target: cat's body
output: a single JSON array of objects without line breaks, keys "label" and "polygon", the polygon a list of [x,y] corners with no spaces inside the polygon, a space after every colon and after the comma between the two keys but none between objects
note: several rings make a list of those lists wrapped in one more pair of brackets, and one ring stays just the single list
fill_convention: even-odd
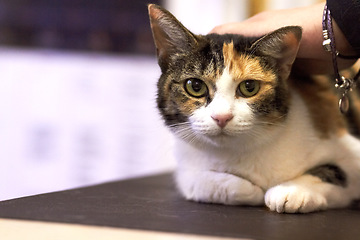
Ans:
[{"label": "cat's body", "polygon": [[162,73],[158,85],[158,106],[166,124],[175,135],[175,156],[178,162],[176,181],[180,192],[188,199],[203,202],[230,204],[261,205],[266,204],[271,210],[281,212],[308,212],[330,208],[345,207],[360,196],[360,141],[348,133],[346,121],[338,110],[336,96],[329,81],[321,77],[290,76],[290,70],[298,49],[301,33],[300,27],[285,27],[257,40],[234,35],[210,35],[204,36],[194,35],[185,28],[167,11],[155,5],[150,5],[149,10],[152,28]]}]

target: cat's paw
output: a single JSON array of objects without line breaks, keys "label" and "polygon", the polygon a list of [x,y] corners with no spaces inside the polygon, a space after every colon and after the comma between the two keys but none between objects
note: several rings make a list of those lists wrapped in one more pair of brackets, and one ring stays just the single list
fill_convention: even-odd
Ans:
[{"label": "cat's paw", "polygon": [[305,213],[323,210],[327,208],[327,201],[325,197],[308,187],[289,183],[276,186],[268,190],[265,195],[265,203],[271,211],[275,211],[279,213]]},{"label": "cat's paw", "polygon": [[235,177],[223,185],[223,196],[222,196],[224,204],[233,205],[251,205],[255,206],[264,204],[264,191],[260,187],[253,184],[247,180],[237,177]]},{"label": "cat's paw", "polygon": [[231,174],[214,172],[202,172],[195,175],[181,175],[181,178],[177,177],[178,187],[186,199],[201,202],[217,203],[229,205],[264,205],[264,192],[260,187],[253,184],[247,180]]}]

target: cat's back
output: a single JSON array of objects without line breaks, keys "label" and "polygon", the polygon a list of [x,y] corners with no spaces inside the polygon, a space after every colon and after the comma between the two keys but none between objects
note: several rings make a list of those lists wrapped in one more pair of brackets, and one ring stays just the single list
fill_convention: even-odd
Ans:
[{"label": "cat's back", "polygon": [[[360,81],[359,83],[360,78],[358,78],[358,80],[355,84],[355,85],[354,89],[350,92],[350,107],[349,112],[345,115],[348,125],[349,131],[354,135],[359,138],[360,138]],[[360,65],[360,61],[356,61],[358,62],[351,68],[342,72],[342,76],[343,75],[347,78],[353,78],[356,74],[360,74],[356,71],[359,71]]]},{"label": "cat's back", "polygon": [[[345,113],[341,113],[339,106],[339,99],[341,98],[341,94],[338,89],[335,88],[335,80],[333,76],[327,75],[321,75],[305,76],[296,72],[296,69],[292,75],[290,82],[290,87],[300,95],[308,110],[309,116],[314,126],[322,138],[326,138],[333,135],[341,136],[348,132],[359,138],[360,136],[360,84],[357,84],[349,94],[349,110]],[[355,66],[340,73],[346,77],[353,77],[360,65],[360,60]]]}]

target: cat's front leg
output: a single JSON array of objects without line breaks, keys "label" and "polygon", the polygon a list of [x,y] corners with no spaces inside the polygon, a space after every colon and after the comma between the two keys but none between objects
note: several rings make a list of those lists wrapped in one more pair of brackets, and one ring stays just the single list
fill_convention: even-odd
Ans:
[{"label": "cat's front leg", "polygon": [[177,184],[179,189],[186,199],[201,202],[217,203],[231,205],[250,205],[255,206],[264,204],[264,191],[259,187],[253,184],[247,180],[229,173],[210,171],[200,171],[178,170],[176,176]]},{"label": "cat's front leg", "polygon": [[323,181],[318,177],[307,174],[294,180],[276,186],[269,189],[265,195],[265,203],[270,210],[282,213],[305,213],[323,210],[330,208],[344,207],[349,204],[350,200],[346,194],[345,187]]}]

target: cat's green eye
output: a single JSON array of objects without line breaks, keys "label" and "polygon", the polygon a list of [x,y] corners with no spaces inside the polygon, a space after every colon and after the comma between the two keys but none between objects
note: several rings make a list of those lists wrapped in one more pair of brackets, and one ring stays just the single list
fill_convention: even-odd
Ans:
[{"label": "cat's green eye", "polygon": [[193,78],[194,79],[189,79],[185,81],[185,86],[184,86],[187,93],[192,96],[198,98],[204,97],[208,92],[208,90],[206,84],[201,80]]},{"label": "cat's green eye", "polygon": [[255,80],[246,80],[242,82],[241,82],[238,87],[237,94],[241,96],[242,97],[248,98],[253,96],[257,94],[259,92],[260,88],[260,82]]}]

